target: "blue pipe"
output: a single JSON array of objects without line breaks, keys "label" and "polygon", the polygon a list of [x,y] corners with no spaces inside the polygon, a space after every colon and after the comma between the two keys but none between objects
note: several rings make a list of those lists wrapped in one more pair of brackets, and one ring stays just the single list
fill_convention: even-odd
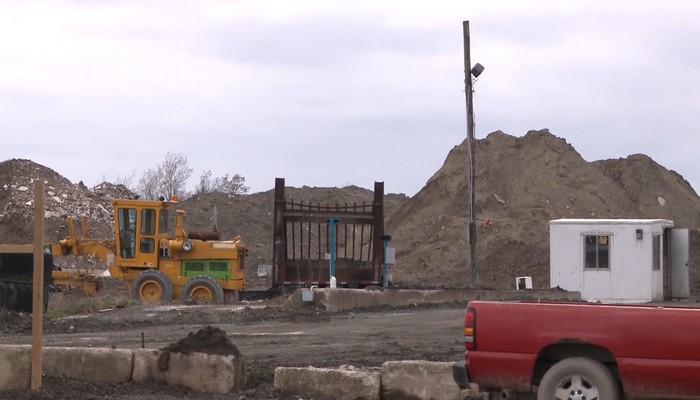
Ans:
[{"label": "blue pipe", "polygon": [[330,282],[330,278],[335,276],[336,247],[335,238],[335,226],[340,221],[336,218],[332,217],[327,219],[327,223],[329,224],[329,231],[330,229],[329,236],[330,267],[330,271],[329,284]]}]

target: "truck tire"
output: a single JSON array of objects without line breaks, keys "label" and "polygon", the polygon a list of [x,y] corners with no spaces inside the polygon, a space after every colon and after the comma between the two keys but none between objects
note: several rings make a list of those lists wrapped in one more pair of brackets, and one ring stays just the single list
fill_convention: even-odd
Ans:
[{"label": "truck tire", "polygon": [[132,283],[132,297],[142,303],[147,304],[162,303],[171,300],[173,296],[173,286],[171,281],[165,274],[158,270],[152,269],[148,269],[140,273]]},{"label": "truck tire", "polygon": [[185,302],[191,299],[202,302],[207,302],[211,304],[223,304],[224,298],[224,291],[212,276],[199,275],[190,279],[184,286],[181,293],[181,301]]},{"label": "truck tire", "polygon": [[551,367],[545,374],[539,386],[537,400],[572,399],[603,400],[620,400],[620,394],[618,385],[610,370],[600,363],[591,359],[582,357],[575,357],[562,360]]}]

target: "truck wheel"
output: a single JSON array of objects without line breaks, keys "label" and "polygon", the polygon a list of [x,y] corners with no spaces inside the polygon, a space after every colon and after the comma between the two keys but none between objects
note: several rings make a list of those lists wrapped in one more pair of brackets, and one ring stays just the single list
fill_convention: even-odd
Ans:
[{"label": "truck wheel", "polygon": [[142,271],[134,280],[132,286],[132,298],[140,301],[141,303],[150,304],[161,302],[166,302],[172,299],[173,293],[173,288],[172,283],[168,277],[159,270],[150,269]]},{"label": "truck wheel", "polygon": [[192,278],[185,284],[181,293],[181,301],[186,301],[192,299],[203,302],[207,302],[211,304],[223,304],[224,296],[223,290],[213,277],[203,275],[199,275]]},{"label": "truck wheel", "polygon": [[611,372],[603,364],[588,358],[575,357],[565,359],[557,363],[546,372],[539,386],[537,400],[620,400],[620,395],[617,383]]}]

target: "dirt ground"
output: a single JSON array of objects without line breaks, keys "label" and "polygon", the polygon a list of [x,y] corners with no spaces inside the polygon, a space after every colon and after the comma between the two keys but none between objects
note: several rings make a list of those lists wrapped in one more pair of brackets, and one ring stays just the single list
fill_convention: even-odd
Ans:
[{"label": "dirt ground", "polygon": [[[61,398],[88,399],[108,398],[113,399],[229,399],[234,398],[257,399],[297,399],[301,397],[277,392],[272,387],[275,367],[280,366],[338,367],[344,365],[366,368],[379,368],[384,361],[401,360],[458,361],[463,353],[462,331],[464,304],[414,306],[396,309],[387,308],[329,313],[322,309],[308,308],[285,310],[273,303],[260,301],[245,304],[218,306],[203,305],[189,306],[175,305],[126,307],[45,322],[44,346],[141,348],[142,344],[149,349],[163,349],[207,327],[225,332],[226,337],[248,362],[248,388],[234,396],[199,393],[155,383],[144,384],[98,385],[75,381],[45,379],[43,390],[35,394],[28,390],[0,393],[0,399],[57,399]],[[30,316],[15,315],[16,320],[0,337],[0,344],[31,344]]]}]

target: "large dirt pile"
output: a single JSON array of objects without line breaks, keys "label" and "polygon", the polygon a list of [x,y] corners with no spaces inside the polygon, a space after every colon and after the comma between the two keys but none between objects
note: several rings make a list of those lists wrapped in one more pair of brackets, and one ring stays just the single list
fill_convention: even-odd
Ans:
[{"label": "large dirt pile", "polygon": [[[524,137],[515,137],[497,131],[476,142],[477,221],[479,286],[495,288],[513,287],[514,276],[531,275],[537,288],[547,287],[549,282],[548,220],[562,218],[664,218],[673,220],[677,227],[691,228],[691,288],[700,288],[700,275],[692,261],[695,254],[700,255],[700,198],[682,176],[661,166],[645,155],[632,155],[623,159],[588,162],[566,141],[544,130],[528,132]],[[394,237],[390,245],[397,248],[397,264],[392,271],[392,280],[401,286],[424,287],[463,287],[472,285],[469,272],[468,207],[466,142],[450,150],[443,165],[413,198],[391,193],[385,196],[386,232]],[[111,198],[134,195],[122,186],[104,183],[90,190],[80,183],[74,184],[50,169],[26,160],[8,160],[0,164],[0,243],[22,243],[32,241],[32,224],[33,179],[43,179],[46,183],[46,241],[55,241],[67,235],[63,215],[88,216],[91,237],[113,237]],[[246,195],[230,196],[220,193],[197,195],[181,202],[178,207],[185,210],[186,231],[211,230],[215,224],[224,239],[241,236],[250,249],[246,275],[249,288],[267,288],[271,279],[256,277],[257,266],[272,263],[273,190]],[[371,203],[374,194],[369,190],[353,186],[341,188],[305,187],[299,188],[286,187],[285,194],[288,199],[314,204]],[[483,226],[486,218],[490,219],[491,227]]]},{"label": "large dirt pile", "polygon": [[[521,139],[497,131],[475,144],[477,246],[478,286],[494,288],[513,287],[515,276],[532,275],[536,287],[549,287],[549,245],[548,220],[561,218],[664,218],[673,220],[677,227],[696,228],[700,225],[700,199],[688,183],[680,175],[661,166],[645,155],[633,155],[625,159],[586,162],[565,140],[544,131],[530,131]],[[393,244],[397,249],[397,263],[392,276],[399,284],[462,287],[471,285],[468,234],[468,178],[466,145],[465,141],[450,152],[443,166],[428,182],[425,187],[388,219],[387,230],[393,234]],[[691,276],[697,283],[697,274],[694,267]],[[483,225],[486,218],[490,219],[491,227]]]}]

